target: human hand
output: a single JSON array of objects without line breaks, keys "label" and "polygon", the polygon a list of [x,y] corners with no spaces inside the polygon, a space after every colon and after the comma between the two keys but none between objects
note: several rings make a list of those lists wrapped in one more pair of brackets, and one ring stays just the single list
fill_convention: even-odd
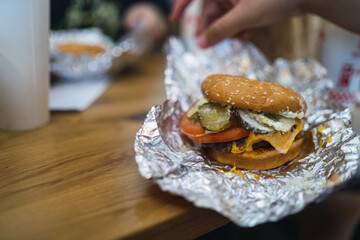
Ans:
[{"label": "human hand", "polygon": [[154,41],[161,41],[166,35],[168,28],[166,20],[162,13],[154,5],[146,3],[140,3],[133,6],[125,13],[124,26],[127,31],[134,30],[138,28],[145,31]]},{"label": "human hand", "polygon": [[[226,38],[235,36],[247,30],[258,27],[269,25],[278,21],[288,16],[292,16],[307,12],[318,15],[340,26],[356,33],[360,33],[360,19],[358,16],[360,9],[360,1],[348,0],[337,1],[335,0],[207,0],[200,21],[197,33],[199,47],[205,48],[215,44],[220,41]],[[171,21],[178,21],[186,8],[192,0],[177,0],[170,16]]]},{"label": "human hand", "polygon": [[[300,13],[300,4],[301,0],[290,1],[286,0],[208,0],[205,4],[196,34],[197,36],[199,46],[205,48],[213,45],[226,38],[237,36],[240,34],[244,34],[247,30],[257,27],[268,25],[276,22],[287,16],[294,15]],[[171,21],[179,21],[185,9],[192,0],[178,0],[176,3],[170,16]]]}]

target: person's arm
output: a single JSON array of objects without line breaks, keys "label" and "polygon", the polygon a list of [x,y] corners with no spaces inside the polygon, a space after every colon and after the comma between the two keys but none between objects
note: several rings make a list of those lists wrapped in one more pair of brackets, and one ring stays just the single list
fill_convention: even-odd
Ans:
[{"label": "person's arm", "polygon": [[306,12],[312,13],[324,18],[344,28],[357,33],[360,33],[360,0],[302,0],[301,8]]}]

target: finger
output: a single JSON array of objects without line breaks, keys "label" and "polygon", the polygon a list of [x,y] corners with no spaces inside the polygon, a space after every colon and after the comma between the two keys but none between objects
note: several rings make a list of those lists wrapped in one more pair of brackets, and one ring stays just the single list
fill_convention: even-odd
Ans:
[{"label": "finger", "polygon": [[174,22],[179,21],[185,9],[189,4],[192,0],[177,0],[173,8],[171,13],[170,14],[170,20]]},{"label": "finger", "polygon": [[208,27],[210,23],[214,21],[214,19],[215,19],[221,15],[223,11],[221,10],[216,2],[212,1],[206,4],[202,13],[202,15],[200,18],[198,26],[195,35],[197,36],[201,33]]},{"label": "finger", "polygon": [[252,11],[251,8],[245,7],[242,6],[241,2],[232,9],[226,14],[210,25],[207,30],[200,35],[198,39],[198,44],[202,47],[208,47],[213,45],[217,43],[226,38],[234,36],[236,34],[254,26],[257,24],[260,15],[255,12],[257,11]]},{"label": "finger", "polygon": [[246,30],[244,31],[239,33],[234,36],[234,38],[241,40],[246,42],[250,40],[251,36],[251,32],[250,30]]},{"label": "finger", "polygon": [[228,0],[215,0],[215,3],[216,1],[219,5],[220,6],[224,9],[229,9],[233,7],[235,5],[233,4]]},{"label": "finger", "polygon": [[238,0],[229,0],[233,7],[234,6],[240,1]]}]

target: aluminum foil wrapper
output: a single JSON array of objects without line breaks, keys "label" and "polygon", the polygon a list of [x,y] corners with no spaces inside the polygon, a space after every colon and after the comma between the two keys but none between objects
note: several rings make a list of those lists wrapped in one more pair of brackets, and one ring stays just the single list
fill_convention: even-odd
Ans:
[{"label": "aluminum foil wrapper", "polygon": [[[252,44],[229,40],[223,42],[208,50],[200,50],[193,41],[171,38],[168,45],[167,64],[165,72],[165,86],[168,100],[161,105],[152,107],[136,136],[135,144],[136,158],[141,175],[148,179],[153,179],[163,190],[183,197],[197,206],[212,209],[227,217],[240,226],[250,227],[269,221],[277,221],[285,216],[299,212],[309,203],[320,200],[346,182],[359,171],[360,157],[360,136],[354,133],[351,127],[351,116],[348,109],[328,101],[327,93],[332,84],[325,69],[316,61],[309,59],[300,59],[290,62],[279,58],[272,66]],[[182,112],[188,109],[193,102],[201,98],[200,83],[207,76],[214,73],[225,73],[245,76],[250,78],[278,83],[293,88],[304,96],[308,104],[307,121],[303,129],[313,133],[312,145],[290,163],[275,169],[263,171],[236,170],[228,166],[209,160],[200,148],[190,142],[179,130],[179,119]]]},{"label": "aluminum foil wrapper", "polygon": [[[75,81],[87,78],[97,77],[108,73],[117,73],[133,63],[150,49],[152,44],[151,40],[141,29],[137,29],[124,35],[119,41],[115,43],[98,29],[93,28],[91,29],[79,29],[55,31],[51,33],[50,39],[51,71],[62,78],[62,80]],[[96,55],[92,56],[86,53],[77,56],[69,54],[65,54],[58,50],[58,46],[65,43],[80,43],[92,45],[97,45],[105,49],[105,51]]]}]

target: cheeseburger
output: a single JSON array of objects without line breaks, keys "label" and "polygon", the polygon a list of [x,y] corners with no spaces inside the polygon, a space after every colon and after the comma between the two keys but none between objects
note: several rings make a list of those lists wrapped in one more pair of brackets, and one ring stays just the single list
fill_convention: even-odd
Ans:
[{"label": "cheeseburger", "polygon": [[180,125],[182,132],[193,141],[200,143],[209,157],[219,162],[240,168],[258,170],[275,168],[292,160],[301,152],[301,148],[304,142],[304,136],[302,132],[304,115],[307,109],[306,103],[301,95],[291,89],[280,85],[254,80],[239,76],[217,74],[207,77],[202,83],[201,89],[205,99],[200,100],[181,116]]}]

